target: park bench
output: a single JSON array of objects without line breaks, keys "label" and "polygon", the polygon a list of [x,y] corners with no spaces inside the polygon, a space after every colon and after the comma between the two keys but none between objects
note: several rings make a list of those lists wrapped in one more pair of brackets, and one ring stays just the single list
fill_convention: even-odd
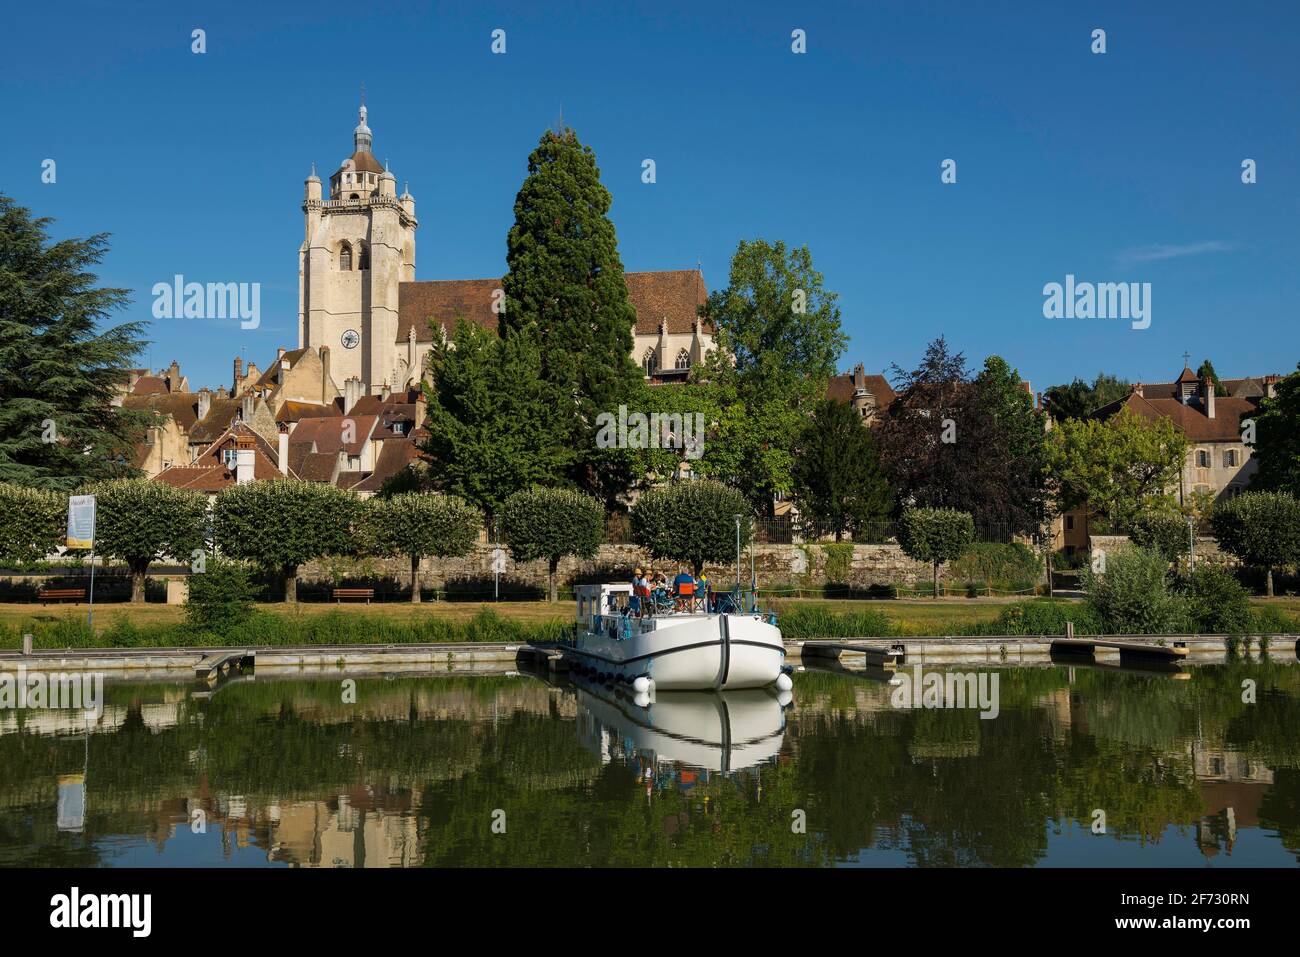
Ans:
[{"label": "park bench", "polygon": [[71,600],[79,602],[86,598],[86,588],[65,588],[61,589],[41,588],[38,593],[38,597],[44,605],[50,601]]},{"label": "park bench", "polygon": [[374,588],[332,588],[332,597],[337,603],[344,599],[355,600],[365,600],[368,605],[374,596]]}]

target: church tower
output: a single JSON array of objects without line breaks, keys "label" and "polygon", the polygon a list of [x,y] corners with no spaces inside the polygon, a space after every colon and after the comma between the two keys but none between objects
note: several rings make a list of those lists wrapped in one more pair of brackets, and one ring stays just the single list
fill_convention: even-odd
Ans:
[{"label": "church tower", "polygon": [[387,386],[400,389],[402,382],[394,382],[401,355],[397,344],[399,285],[415,279],[415,233],[417,226],[413,198],[408,191],[397,197],[395,176],[373,156],[371,132],[363,99],[354,133],[354,151],[329,178],[329,199],[322,197],[322,184],[313,167],[304,187],[305,238],[300,250],[299,347],[329,348],[335,386],[353,377],[360,379],[364,392],[378,394]]}]

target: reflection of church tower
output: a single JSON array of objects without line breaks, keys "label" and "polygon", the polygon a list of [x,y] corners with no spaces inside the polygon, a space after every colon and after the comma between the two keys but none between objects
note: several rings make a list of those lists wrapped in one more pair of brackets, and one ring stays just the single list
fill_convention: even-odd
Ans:
[{"label": "reflection of church tower", "polygon": [[305,238],[300,251],[299,347],[331,348],[331,372],[336,384],[355,376],[361,380],[366,392],[379,393],[385,384],[401,388],[402,382],[394,382],[400,357],[397,345],[399,283],[414,280],[416,219],[413,198],[408,191],[397,197],[395,176],[377,161],[371,150],[372,136],[363,102],[354,136],[354,152],[329,179],[329,199],[322,198],[322,183],[313,170],[304,185]]}]

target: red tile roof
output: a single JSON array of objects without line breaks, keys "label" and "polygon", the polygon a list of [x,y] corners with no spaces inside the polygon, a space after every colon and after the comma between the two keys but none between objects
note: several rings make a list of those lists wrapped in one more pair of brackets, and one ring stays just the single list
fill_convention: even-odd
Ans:
[{"label": "red tile roof", "polygon": [[1169,398],[1147,398],[1133,393],[1096,411],[1093,415],[1098,418],[1109,418],[1125,408],[1147,421],[1167,418],[1193,442],[1240,441],[1240,421],[1243,416],[1258,411],[1258,401],[1249,398],[1219,397],[1215,399],[1215,418],[1208,418],[1198,404],[1183,404],[1180,400]]},{"label": "red tile roof", "polygon": [[[352,455],[359,455],[378,424],[378,415],[350,415],[326,418],[320,417],[301,420],[290,436],[290,446],[310,447],[314,444],[316,452],[336,454],[341,449]],[[352,441],[345,444],[343,434],[350,422],[353,428]]]},{"label": "red tile roof", "polygon": [[[502,288],[502,279],[488,279],[402,282],[399,287],[399,320],[397,343],[406,342],[410,329],[415,328],[417,340],[423,342],[432,341],[433,335],[429,320],[434,318],[450,335],[458,316],[494,333],[498,328],[498,315],[492,311],[494,291]],[[669,270],[625,274],[629,297],[636,312],[635,332],[644,335],[658,334],[662,320],[666,320],[670,334],[686,334],[693,331],[699,307],[707,301],[707,289],[699,270]],[[711,326],[705,321],[704,329],[711,332]]]}]

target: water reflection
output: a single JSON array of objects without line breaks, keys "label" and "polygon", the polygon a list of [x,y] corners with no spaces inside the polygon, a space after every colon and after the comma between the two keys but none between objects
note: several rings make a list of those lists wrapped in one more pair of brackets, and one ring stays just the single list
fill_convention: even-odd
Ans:
[{"label": "water reflection", "polygon": [[[608,687],[553,685],[525,676],[411,676],[357,680],[356,704],[344,703],[339,679],[255,680],[198,700],[183,683],[109,683],[103,713],[88,725],[81,712],[10,711],[0,714],[0,864],[346,866],[483,865],[1186,865],[1296,865],[1300,835],[1300,666],[1250,661],[1185,669],[1183,678],[1071,666],[999,669],[999,717],[983,721],[976,710],[896,708],[882,675],[808,672],[796,676],[793,708],[767,692],[660,695],[648,706]],[[1090,829],[1097,809],[1105,811],[1106,833]],[[806,832],[791,826],[795,810],[805,814]],[[503,812],[504,834],[492,828],[496,811]]]}]

